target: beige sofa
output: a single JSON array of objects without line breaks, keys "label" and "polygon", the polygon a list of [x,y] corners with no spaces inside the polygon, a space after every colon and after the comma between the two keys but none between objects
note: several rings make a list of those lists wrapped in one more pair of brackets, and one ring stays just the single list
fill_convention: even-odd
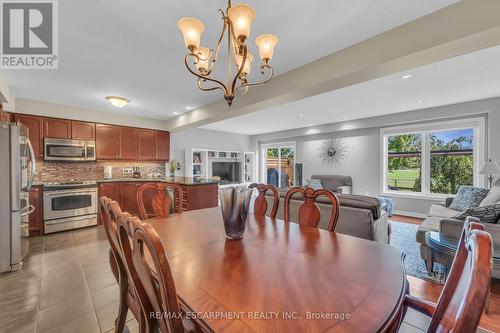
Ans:
[{"label": "beige sofa", "polygon": [[[432,205],[429,212],[429,216],[425,219],[418,229],[416,237],[417,242],[420,243],[420,250],[421,258],[425,261],[427,260],[430,249],[425,242],[425,233],[428,231],[435,231],[440,232],[446,235],[452,236],[458,239],[460,237],[463,227],[464,220],[452,218],[461,212],[449,208],[454,198],[447,198],[444,203]],[[491,234],[493,241],[494,250],[497,254],[500,253],[500,224],[484,223],[485,230]],[[493,277],[500,278],[500,264],[498,261],[494,261],[493,268]],[[435,262],[446,263],[446,259],[435,255],[434,260]],[[500,181],[496,183],[500,186]]]}]

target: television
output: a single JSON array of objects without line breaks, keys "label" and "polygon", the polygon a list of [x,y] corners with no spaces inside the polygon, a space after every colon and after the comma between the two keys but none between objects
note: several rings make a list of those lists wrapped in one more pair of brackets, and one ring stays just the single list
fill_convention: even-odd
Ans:
[{"label": "television", "polygon": [[212,162],[212,176],[216,176],[220,177],[222,181],[230,183],[235,183],[241,181],[241,162]]}]

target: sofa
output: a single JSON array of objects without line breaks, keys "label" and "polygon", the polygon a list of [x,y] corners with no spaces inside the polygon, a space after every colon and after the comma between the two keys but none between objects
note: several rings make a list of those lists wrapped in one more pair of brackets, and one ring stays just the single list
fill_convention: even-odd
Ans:
[{"label": "sofa", "polygon": [[[450,197],[440,204],[435,204],[430,207],[428,216],[419,227],[415,238],[420,245],[420,250],[421,258],[425,261],[427,260],[430,249],[425,242],[425,233],[428,231],[436,231],[459,239],[463,228],[464,220],[455,218],[460,212],[451,208],[450,207],[454,198]],[[495,253],[500,254],[500,223],[484,223],[485,230],[491,234],[493,241],[493,245]],[[500,263],[496,260],[493,265],[493,277],[500,278]],[[492,191],[500,191],[500,179],[492,186]],[[434,260],[435,262],[446,263],[446,259],[435,255]]]},{"label": "sofa", "polygon": [[352,176],[336,175],[312,175],[310,179],[315,179],[320,180],[323,188],[331,191],[336,194],[352,194]]}]

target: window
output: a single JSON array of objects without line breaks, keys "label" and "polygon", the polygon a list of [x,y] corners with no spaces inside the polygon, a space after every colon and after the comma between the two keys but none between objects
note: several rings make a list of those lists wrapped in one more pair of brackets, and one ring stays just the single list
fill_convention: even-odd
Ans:
[{"label": "window", "polygon": [[442,196],[456,193],[460,185],[474,185],[479,186],[482,179],[476,173],[478,161],[482,161],[481,155],[483,144],[481,138],[484,131],[484,118],[476,118],[465,121],[453,121],[427,125],[418,125],[411,129],[400,128],[384,129],[382,131],[384,157],[383,161],[383,193],[434,196]]},{"label": "window", "polygon": [[262,145],[263,164],[262,181],[267,184],[271,184],[281,188],[291,187],[294,186],[295,180],[294,170],[295,166],[295,143],[283,143],[281,144],[270,144]]}]

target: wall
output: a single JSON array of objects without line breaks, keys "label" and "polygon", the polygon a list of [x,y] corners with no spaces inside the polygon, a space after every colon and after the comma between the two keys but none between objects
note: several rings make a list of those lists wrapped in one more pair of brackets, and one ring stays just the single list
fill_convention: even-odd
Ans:
[{"label": "wall", "polygon": [[[314,174],[332,174],[351,175],[353,179],[353,189],[355,194],[380,195],[381,169],[381,161],[380,128],[392,126],[412,124],[481,115],[485,116],[487,120],[486,149],[485,155],[500,163],[500,101],[500,97],[482,100],[407,112],[385,116],[368,118],[352,121],[328,124],[311,128],[304,128],[252,136],[252,145],[256,151],[261,143],[292,141],[297,141],[297,163],[303,163],[303,180]],[[317,157],[319,147],[323,140],[333,137],[342,138],[347,149],[347,157],[339,168],[328,167],[322,164]],[[395,196],[396,210],[411,213],[417,216],[424,216],[428,211],[429,207],[441,199],[409,198]]]},{"label": "wall", "polygon": [[109,162],[36,162],[36,172],[34,182],[36,184],[42,184],[48,182],[80,181],[103,180],[104,166],[112,166],[112,174],[113,178],[133,178],[132,174],[122,175],[122,168],[130,168],[134,166],[140,167],[141,177],[146,177],[150,178],[155,173],[165,177],[165,163],[126,161],[111,161]]},{"label": "wall", "polygon": [[180,176],[184,175],[185,155],[185,151],[193,148],[202,149],[224,150],[241,151],[252,151],[251,140],[251,136],[238,134],[217,131],[202,129],[189,129],[171,133],[171,144],[170,157],[175,160],[181,163],[183,169],[175,173]]},{"label": "wall", "polygon": [[67,119],[87,121],[99,123],[111,124],[143,128],[166,130],[165,121],[129,115],[126,112],[126,107],[122,109],[117,113],[91,109],[87,109],[79,107],[57,104],[21,98],[17,97],[15,103],[15,112],[20,113]]}]

